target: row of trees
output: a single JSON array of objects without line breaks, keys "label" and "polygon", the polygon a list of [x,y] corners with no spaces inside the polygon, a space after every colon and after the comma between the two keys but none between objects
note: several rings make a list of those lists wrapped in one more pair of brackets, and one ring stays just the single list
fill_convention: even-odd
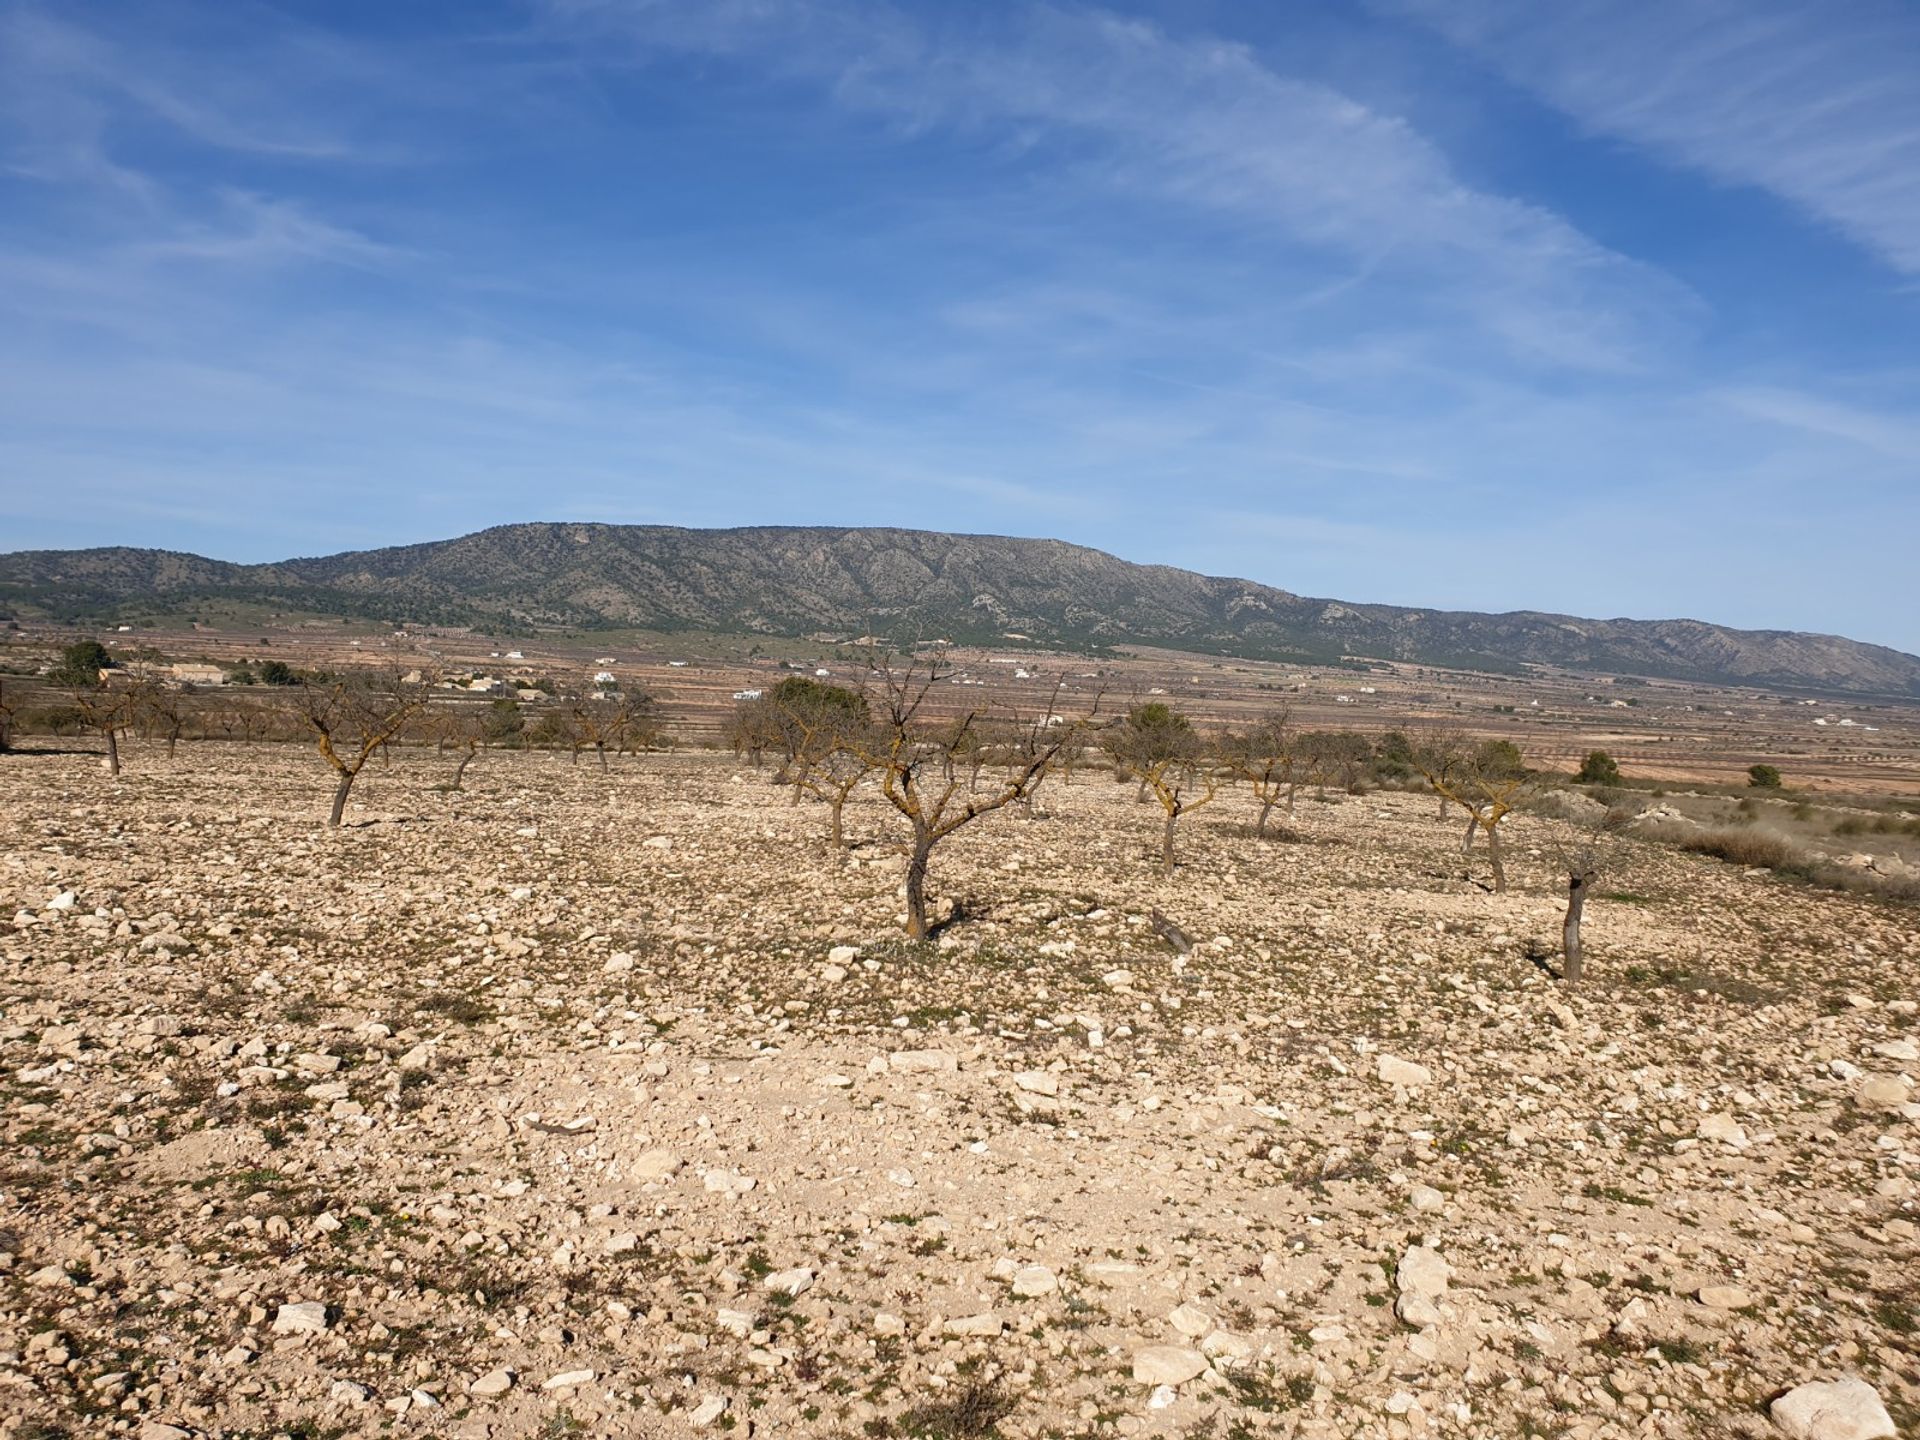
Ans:
[{"label": "row of trees", "polygon": [[[1097,755],[1162,813],[1160,868],[1175,872],[1179,823],[1238,783],[1249,785],[1258,807],[1251,835],[1260,842],[1275,836],[1272,817],[1283,806],[1290,817],[1303,786],[1361,791],[1370,783],[1420,784],[1435,796],[1442,820],[1455,805],[1467,815],[1461,850],[1485,835],[1495,891],[1506,887],[1499,830],[1536,778],[1509,741],[1477,742],[1451,729],[1379,735],[1299,728],[1286,708],[1270,711],[1243,728],[1204,733],[1172,705],[1153,699],[1108,714],[1098,692],[1069,707],[1064,682],[1032,713],[938,712],[949,667],[939,652],[892,662],[873,657],[866,683],[858,690],[795,676],[736,709],[731,732],[735,749],[760,765],[773,758],[796,803],[811,794],[828,807],[827,844],[843,863],[848,851],[844,807],[862,782],[870,780],[907,825],[905,890],[908,936],[921,940],[931,932],[928,879],[939,844],[983,816],[1014,805],[1033,818],[1044,782]],[[374,758],[405,738],[460,753],[453,789],[480,748],[490,744],[551,743],[594,752],[605,770],[610,752],[651,749],[664,739],[659,707],[645,694],[588,693],[559,699],[530,725],[512,700],[482,706],[433,704],[430,691],[390,672],[298,676],[277,712],[306,734],[337,778],[327,823],[338,828],[355,781]],[[137,724],[159,728],[171,747],[180,734],[182,692],[141,676],[109,684],[94,652],[75,646],[52,677],[71,692],[89,727],[106,737],[108,768],[119,774],[118,733]],[[1595,873],[1590,845],[1582,858],[1568,855],[1569,903],[1565,940],[1570,976],[1579,972],[1579,910]]]},{"label": "row of trees", "polygon": [[[731,732],[735,751],[757,764],[776,759],[775,782],[791,785],[794,803],[809,793],[828,805],[828,845],[843,858],[848,848],[842,818],[846,801],[864,779],[877,774],[883,794],[899,787],[909,820],[920,807],[905,792],[900,756],[911,753],[916,778],[936,769],[946,796],[988,796],[994,808],[1016,803],[1030,816],[1047,775],[1068,772],[1090,753],[1104,754],[1117,777],[1137,783],[1141,803],[1157,803],[1163,815],[1159,863],[1164,874],[1174,873],[1180,820],[1212,803],[1228,785],[1246,783],[1258,804],[1253,838],[1266,840],[1279,806],[1292,815],[1302,786],[1359,791],[1369,783],[1423,780],[1440,801],[1442,819],[1455,804],[1468,815],[1462,850],[1486,835],[1495,890],[1506,886],[1498,833],[1534,778],[1516,748],[1506,741],[1477,743],[1456,731],[1435,731],[1414,739],[1395,731],[1373,740],[1354,732],[1300,729],[1285,707],[1269,712],[1247,727],[1204,735],[1180,710],[1157,700],[1102,716],[1098,697],[1080,714],[1062,714],[1058,685],[1045,706],[1028,716],[967,713],[939,720],[926,715],[927,702],[942,674],[939,662],[929,660],[899,675],[876,667],[877,694],[795,676],[737,708]],[[902,710],[895,692],[910,682],[913,703]]]}]

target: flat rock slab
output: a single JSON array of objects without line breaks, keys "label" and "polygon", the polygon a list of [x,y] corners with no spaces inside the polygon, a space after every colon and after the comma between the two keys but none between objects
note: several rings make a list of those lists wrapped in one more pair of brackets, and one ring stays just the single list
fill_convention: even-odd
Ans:
[{"label": "flat rock slab", "polygon": [[1897,1431],[1876,1390],[1855,1376],[1832,1382],[1814,1382],[1800,1385],[1775,1400],[1770,1407],[1771,1419],[1793,1440],[1897,1440]]},{"label": "flat rock slab", "polygon": [[1177,1346],[1148,1346],[1136,1351],[1131,1362],[1134,1381],[1145,1384],[1177,1386],[1197,1378],[1209,1368],[1208,1358],[1199,1350]]}]

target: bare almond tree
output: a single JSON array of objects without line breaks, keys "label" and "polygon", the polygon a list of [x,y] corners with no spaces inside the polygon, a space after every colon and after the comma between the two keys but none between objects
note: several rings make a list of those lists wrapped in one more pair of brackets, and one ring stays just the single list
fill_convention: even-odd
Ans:
[{"label": "bare almond tree", "polygon": [[1292,728],[1290,709],[1283,706],[1262,716],[1246,732],[1225,734],[1220,741],[1221,759],[1230,774],[1249,783],[1259,807],[1255,830],[1255,838],[1264,841],[1271,812],[1284,796],[1289,817],[1294,814],[1298,784],[1299,738]]},{"label": "bare almond tree", "polygon": [[1495,893],[1504,892],[1506,883],[1498,828],[1505,817],[1514,810],[1533,782],[1534,776],[1526,769],[1516,748],[1507,742],[1495,741],[1483,744],[1444,777],[1441,794],[1467,811],[1470,818],[1462,842],[1462,853],[1469,853],[1476,828],[1486,834]]},{"label": "bare almond tree", "polygon": [[1424,730],[1411,747],[1411,763],[1437,797],[1438,819],[1446,820],[1450,798],[1449,791],[1473,753],[1473,747],[1463,732],[1455,728],[1441,727]]},{"label": "bare almond tree", "polygon": [[148,740],[159,736],[165,739],[169,758],[175,758],[178,741],[185,727],[188,716],[187,704],[182,691],[152,674],[142,674],[136,683],[133,693],[133,711]]},{"label": "bare almond tree", "polygon": [[921,941],[930,933],[926,890],[932,853],[939,843],[981,817],[1022,799],[1054,761],[1067,736],[1045,746],[984,795],[968,793],[960,760],[979,713],[941,724],[930,714],[929,695],[950,672],[943,652],[936,651],[926,656],[911,655],[899,666],[871,659],[877,710],[873,737],[864,757],[880,775],[883,795],[911,826],[906,877],[907,935]]},{"label": "bare almond tree", "polygon": [[423,690],[400,679],[396,673],[359,673],[337,678],[304,680],[294,694],[294,717],[314,736],[319,753],[339,776],[327,824],[328,828],[338,830],[352,785],[371,758],[386,749],[426,703]]},{"label": "bare almond tree", "polygon": [[1170,877],[1175,870],[1175,833],[1179,818],[1214,801],[1220,784],[1205,744],[1186,716],[1161,701],[1135,706],[1121,723],[1105,732],[1105,744],[1117,767],[1137,780],[1159,803],[1164,813],[1161,853],[1161,874]]},{"label": "bare almond tree", "polygon": [[1583,976],[1583,955],[1581,932],[1584,905],[1603,867],[1607,843],[1622,832],[1632,815],[1632,810],[1622,807],[1610,807],[1590,821],[1577,825],[1572,843],[1557,838],[1553,844],[1561,869],[1567,876],[1568,896],[1562,929],[1563,966],[1562,977],[1567,984],[1577,984]]}]

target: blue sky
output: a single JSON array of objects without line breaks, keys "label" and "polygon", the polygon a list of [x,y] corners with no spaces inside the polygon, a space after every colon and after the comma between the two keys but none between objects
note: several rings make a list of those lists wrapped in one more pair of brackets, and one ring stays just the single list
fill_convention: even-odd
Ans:
[{"label": "blue sky", "polygon": [[1920,651],[1913,557],[1920,493],[1920,7],[1866,0],[1372,0],[1368,3],[1042,5],[610,0],[0,3],[0,549],[142,543],[249,561],[449,536],[507,521],[880,524],[1046,536],[1323,596],[1476,609],[1535,608],[1833,631]]}]

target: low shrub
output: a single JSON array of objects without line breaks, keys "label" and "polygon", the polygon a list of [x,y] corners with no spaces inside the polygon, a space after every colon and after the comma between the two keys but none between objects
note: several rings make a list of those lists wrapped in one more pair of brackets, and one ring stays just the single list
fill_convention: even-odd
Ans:
[{"label": "low shrub", "polygon": [[1737,865],[1778,869],[1797,860],[1797,854],[1786,841],[1777,836],[1755,831],[1725,829],[1709,831],[1684,838],[1678,847],[1684,851],[1708,855]]}]

